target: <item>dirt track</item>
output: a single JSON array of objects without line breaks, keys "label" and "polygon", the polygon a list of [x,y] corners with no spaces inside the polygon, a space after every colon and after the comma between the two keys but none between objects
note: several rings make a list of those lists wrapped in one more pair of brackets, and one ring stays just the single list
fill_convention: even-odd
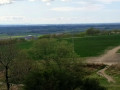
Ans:
[{"label": "dirt track", "polygon": [[87,63],[91,63],[102,64],[102,63],[108,65],[110,65],[120,63],[120,53],[116,53],[120,48],[120,46],[118,46],[112,49],[113,50],[108,50],[107,53],[104,54],[104,55],[97,57],[88,58],[87,61]]},{"label": "dirt track", "polygon": [[106,67],[98,71],[97,74],[107,79],[109,81],[107,82],[111,82],[115,83],[115,80],[110,76],[105,73],[105,72],[109,67],[110,66],[106,66]]},{"label": "dirt track", "polygon": [[120,63],[120,54],[119,53],[115,53],[120,49],[120,46],[118,46],[116,47],[111,50],[107,51],[104,55],[97,57],[88,58],[87,61],[87,63],[102,64],[104,64],[108,65],[108,66],[98,71],[97,74],[107,79],[109,83],[110,82],[111,82],[115,83],[115,80],[110,76],[105,73],[105,72],[112,64],[116,64]]}]

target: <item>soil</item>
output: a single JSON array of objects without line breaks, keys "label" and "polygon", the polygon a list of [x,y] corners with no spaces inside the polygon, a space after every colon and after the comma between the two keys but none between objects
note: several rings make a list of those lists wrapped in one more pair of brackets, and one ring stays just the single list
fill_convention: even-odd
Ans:
[{"label": "soil", "polygon": [[112,49],[113,50],[108,50],[105,54],[98,57],[92,57],[87,59],[87,63],[101,64],[112,65],[112,64],[116,64],[120,63],[120,53],[116,53],[120,48],[120,46],[118,46]]},{"label": "soil", "polygon": [[105,72],[111,65],[120,63],[120,53],[117,53],[117,52],[120,48],[120,46],[118,46],[114,48],[110,50],[109,50],[104,54],[98,57],[95,57],[89,58],[85,61],[87,61],[87,63],[98,64],[103,64],[108,65],[106,67],[98,71],[97,74],[107,79],[109,83],[110,82],[116,83],[115,82],[115,80],[110,76],[105,73]]}]

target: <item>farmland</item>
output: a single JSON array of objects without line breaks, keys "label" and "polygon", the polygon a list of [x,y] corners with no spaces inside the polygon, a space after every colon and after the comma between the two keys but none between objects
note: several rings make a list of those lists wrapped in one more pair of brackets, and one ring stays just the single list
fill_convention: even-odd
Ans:
[{"label": "farmland", "polygon": [[[74,46],[75,51],[81,58],[84,57],[96,57],[105,53],[105,51],[113,48],[120,45],[120,36],[119,34],[117,35],[106,35],[94,36],[78,37],[73,37],[73,39],[71,38],[61,38],[61,40],[66,40],[70,42],[71,44],[73,41],[71,40],[74,40]],[[99,81],[101,85],[106,87],[109,90],[116,90],[120,89],[119,82],[119,75],[120,75],[118,71],[114,72],[114,73],[112,76],[110,73],[113,73],[112,68],[110,71],[109,69],[109,74],[117,81],[116,83],[109,83],[105,78],[100,76],[95,73],[99,70],[101,69],[97,68],[99,69],[95,68],[92,68],[93,71],[91,73],[89,77],[92,78],[96,78],[98,81],[99,79]],[[32,41],[26,41],[28,42],[23,42],[19,45],[18,43],[18,46],[21,46],[19,47],[23,49],[27,49],[31,48],[34,42],[35,41],[30,42]],[[86,68],[89,70],[90,68],[91,67]],[[115,69],[113,67],[113,70],[117,70]],[[117,76],[115,76],[116,74],[117,72]],[[21,47],[22,45],[24,47]],[[49,40],[51,40],[50,38]],[[108,73],[108,69],[107,72]]]},{"label": "farmland", "polygon": [[[64,75],[71,75],[69,79],[70,81],[72,77],[74,80],[78,80],[71,74],[78,75],[80,79],[82,76],[80,76],[81,74],[81,72],[84,78],[83,82],[86,82],[87,78],[89,78],[91,83],[92,81],[97,84],[106,88],[109,90],[115,90],[120,88],[119,83],[119,72],[117,71],[116,70],[117,74],[111,75],[110,76],[114,78],[115,78],[115,79],[116,83],[108,82],[107,79],[97,74],[98,71],[105,68],[107,66],[103,63],[104,64],[98,64],[82,63],[81,60],[84,61],[88,58],[100,57],[107,53],[104,51],[108,51],[115,47],[119,46],[120,44],[120,34],[102,35],[95,35],[91,36],[87,35],[81,37],[77,36],[74,33],[74,37],[73,35],[69,35],[67,38],[65,35],[65,37],[61,35],[61,37],[53,37],[50,35],[46,36],[48,37],[41,36],[36,40],[33,39],[29,40],[24,40],[23,38],[12,40],[15,41],[15,44],[19,50],[19,56],[16,57],[17,61],[14,62],[13,67],[16,67],[11,69],[15,70],[14,71],[14,74],[16,74],[16,77],[12,78],[14,84],[15,83],[23,83],[23,79],[28,80],[33,78],[26,79],[23,73],[26,73],[27,76],[30,68],[34,68],[31,70],[35,70],[33,69],[37,70],[36,73],[43,74],[43,75],[47,73],[46,72],[50,75],[53,73],[58,73],[63,75],[63,73],[59,73],[58,71],[62,71],[58,69],[62,69],[64,73],[65,73],[69,73]],[[113,73],[112,71],[108,69],[107,74],[109,74]],[[55,77],[59,80],[60,80],[58,76],[53,76]],[[19,73],[15,73],[17,69],[18,71],[19,69]],[[2,77],[0,81],[4,81]],[[17,75],[22,75],[19,77],[17,77]],[[72,60],[76,60],[74,62],[74,64]],[[71,68],[71,62],[73,63]],[[37,71],[41,71],[42,69],[42,73]],[[53,81],[55,80],[50,77]],[[85,71],[80,71],[83,69]],[[117,76],[118,78],[118,80],[116,79]],[[38,68],[36,69],[36,65]],[[18,81],[15,79],[19,79]],[[30,65],[35,64],[32,66]],[[68,72],[66,71],[67,69],[68,71]],[[76,71],[79,70],[79,72]],[[44,77],[45,76],[41,77],[44,78]],[[99,82],[99,83],[96,82],[100,81]],[[50,72],[48,71],[51,70]],[[31,84],[32,86],[32,81]],[[73,51],[74,49],[74,53]],[[22,64],[22,68],[21,66]],[[26,67],[26,71],[25,69]],[[70,73],[69,71],[70,69]],[[72,73],[71,71],[72,69]]]},{"label": "farmland", "polygon": [[[93,36],[81,37],[73,38],[74,40],[74,44],[75,52],[81,57],[88,57],[97,56],[103,54],[106,49],[109,49],[114,47],[120,45],[120,35],[103,35],[99,36]],[[31,47],[33,46],[31,45],[35,42],[33,41],[24,41],[26,42],[22,42],[16,45],[22,49],[27,49]],[[68,41],[72,43],[72,38],[66,38],[68,39],[61,38]]]},{"label": "farmland", "polygon": [[110,48],[113,47],[120,45],[120,35],[109,35],[111,36],[108,35],[106,36],[98,36],[90,37],[78,38],[74,38],[75,45],[75,49],[76,53],[82,57],[97,56],[103,53],[104,53],[105,50]]}]

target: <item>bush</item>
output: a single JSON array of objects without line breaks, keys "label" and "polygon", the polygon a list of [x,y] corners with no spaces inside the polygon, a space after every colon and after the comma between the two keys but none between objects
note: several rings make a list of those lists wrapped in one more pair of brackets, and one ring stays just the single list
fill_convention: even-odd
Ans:
[{"label": "bush", "polygon": [[[75,76],[73,75],[72,74],[67,72],[63,70],[64,71],[50,70],[46,70],[48,71],[35,72],[30,74],[25,81],[25,90],[73,90],[73,88],[77,88],[77,87],[82,85],[81,83],[81,79],[73,77]],[[78,84],[79,82],[79,86]]]},{"label": "bush", "polygon": [[82,64],[81,63],[77,64],[72,61],[71,62],[68,58],[68,60],[64,60],[63,58],[62,62],[51,61],[48,63],[49,62],[45,62],[48,64],[43,64],[45,68],[41,69],[40,68],[36,70],[27,76],[24,83],[25,85],[25,90],[73,90],[77,88],[81,88],[82,82],[83,77],[85,76],[83,72],[84,72],[81,67],[78,66]]},{"label": "bush", "polygon": [[27,54],[25,50],[22,50],[21,52],[20,50],[15,60],[14,61],[13,63],[12,61],[10,68],[10,72],[9,73],[11,77],[10,78],[10,82],[15,84],[19,84],[24,82],[23,81],[26,75],[30,73],[30,72],[34,67],[33,66],[34,62],[27,57]]},{"label": "bush", "polygon": [[87,79],[83,81],[82,78],[79,78],[69,72],[63,71],[56,71],[46,70],[48,71],[35,72],[31,73],[27,78],[25,81],[25,90],[106,90],[105,88],[99,85],[99,82],[95,79]]},{"label": "bush", "polygon": [[[29,74],[26,78],[24,83],[25,87],[25,90],[105,90],[104,87],[100,86],[98,81],[94,79],[84,79],[86,76],[86,70],[85,72],[83,65],[82,67],[81,63],[75,63],[71,61],[70,61],[68,65],[66,61],[65,63],[60,64],[60,68],[59,66],[56,66],[57,64],[56,62],[56,65],[55,65],[55,61],[54,64],[46,64],[46,68],[40,70],[40,69],[33,72]],[[71,65],[70,62],[71,62],[73,63]]]},{"label": "bush", "polygon": [[36,41],[33,46],[33,48],[31,48],[28,52],[30,57],[34,60],[52,60],[50,59],[54,60],[52,59],[65,58],[69,58],[73,56],[74,55],[73,50],[73,45],[66,41],[59,41],[59,42],[55,39],[41,39],[37,41]]},{"label": "bush", "polygon": [[83,90],[106,90],[106,88],[102,86],[100,86],[99,82],[95,79],[89,79],[89,78],[85,80],[83,86]]}]

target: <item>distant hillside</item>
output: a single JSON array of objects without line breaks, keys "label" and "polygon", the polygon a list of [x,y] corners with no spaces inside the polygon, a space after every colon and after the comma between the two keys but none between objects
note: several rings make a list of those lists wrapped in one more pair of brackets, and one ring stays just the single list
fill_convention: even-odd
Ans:
[{"label": "distant hillside", "polygon": [[108,30],[119,29],[120,31],[120,23],[116,23],[112,24],[70,24],[54,25],[0,25],[0,34],[16,35],[32,33],[30,34],[45,34],[56,33],[75,32],[80,32],[84,31],[89,28],[93,27],[94,28],[99,28],[101,30]]}]

